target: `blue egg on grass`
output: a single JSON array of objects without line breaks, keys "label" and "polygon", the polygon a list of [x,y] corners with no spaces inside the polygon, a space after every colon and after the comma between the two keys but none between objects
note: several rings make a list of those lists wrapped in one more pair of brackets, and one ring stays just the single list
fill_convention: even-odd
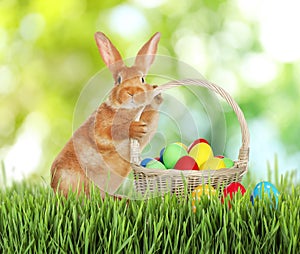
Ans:
[{"label": "blue egg on grass", "polygon": [[146,167],[147,163],[153,160],[153,158],[146,158],[142,160],[140,164],[141,166]]},{"label": "blue egg on grass", "polygon": [[260,200],[261,199],[263,198],[263,194],[267,195],[270,200],[275,199],[275,206],[277,209],[278,203],[279,193],[275,186],[271,183],[266,181],[264,181],[257,184],[254,189],[251,196],[251,201],[254,206],[255,199],[257,196]]}]

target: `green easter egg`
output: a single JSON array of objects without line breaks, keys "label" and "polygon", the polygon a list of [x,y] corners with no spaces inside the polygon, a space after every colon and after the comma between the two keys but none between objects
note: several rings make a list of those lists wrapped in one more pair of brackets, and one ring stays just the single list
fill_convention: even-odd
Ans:
[{"label": "green easter egg", "polygon": [[160,161],[154,160],[149,161],[146,165],[146,168],[151,169],[166,169],[166,168]]},{"label": "green easter egg", "polygon": [[188,155],[187,150],[183,147],[182,146],[175,143],[174,143],[167,145],[164,151],[163,156],[163,161],[166,168],[170,169],[174,168],[175,165],[180,158],[186,155]]},{"label": "green easter egg", "polygon": [[229,158],[224,157],[222,160],[224,161],[226,168],[230,168],[234,166],[234,161]]}]

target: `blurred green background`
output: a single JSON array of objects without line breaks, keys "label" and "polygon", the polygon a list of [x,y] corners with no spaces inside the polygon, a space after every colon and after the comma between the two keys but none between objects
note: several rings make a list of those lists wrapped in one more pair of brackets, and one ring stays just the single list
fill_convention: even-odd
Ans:
[{"label": "blurred green background", "polygon": [[[215,82],[227,90],[239,104],[245,114],[251,134],[251,145],[250,168],[259,179],[266,175],[266,162],[274,160],[274,154],[278,155],[280,172],[299,168],[300,128],[300,84],[300,36],[298,31],[300,3],[296,1],[236,0],[232,1],[210,0],[177,1],[167,0],[96,1],[74,0],[51,1],[25,0],[1,0],[0,5],[0,161],[4,162],[7,178],[19,180],[25,177],[49,180],[49,170],[52,161],[72,134],[74,120],[73,115],[80,93],[91,77],[104,67],[95,44],[93,36],[96,31],[102,31],[108,35],[125,58],[134,56],[142,44],[156,31],[160,31],[162,36],[159,46],[159,54],[169,56],[191,65],[208,80]],[[227,126],[225,152],[234,158],[240,146],[239,128],[232,112],[224,108]],[[98,87],[106,95],[112,81],[108,77],[108,86]]]}]

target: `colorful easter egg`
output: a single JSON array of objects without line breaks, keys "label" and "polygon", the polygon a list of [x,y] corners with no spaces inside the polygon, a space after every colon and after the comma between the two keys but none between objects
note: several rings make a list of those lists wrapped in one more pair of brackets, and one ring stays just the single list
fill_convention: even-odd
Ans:
[{"label": "colorful easter egg", "polygon": [[206,143],[198,143],[190,150],[189,155],[194,158],[197,163],[199,167],[200,169],[201,167],[201,165],[209,159],[213,157],[213,152],[210,146]]},{"label": "colorful easter egg", "polygon": [[203,195],[209,196],[207,197],[210,198],[210,196],[213,196],[217,194],[216,190],[211,186],[207,184],[203,185],[200,185],[193,190],[192,195],[192,206],[193,212],[196,212],[196,201],[199,201]]},{"label": "colorful easter egg", "polygon": [[223,195],[221,199],[221,201],[223,204],[225,199],[229,194],[230,199],[228,202],[228,206],[230,209],[231,205],[230,200],[233,200],[232,199],[235,194],[239,192],[243,195],[244,195],[246,191],[245,187],[241,184],[237,182],[233,182],[228,185],[228,186],[224,188],[223,193]]},{"label": "colorful easter egg", "polygon": [[160,154],[160,162],[164,163],[163,160],[163,155],[165,148],[165,147],[161,149]]},{"label": "colorful easter egg", "polygon": [[166,169],[166,168],[160,161],[154,160],[149,161],[146,165],[146,168],[151,169]]},{"label": "colorful easter egg", "polygon": [[251,201],[254,206],[254,203],[256,198],[263,199],[264,194],[267,195],[270,200],[274,202],[275,200],[275,206],[277,209],[279,195],[280,195],[278,191],[275,186],[271,183],[266,181],[264,181],[257,184],[254,189],[251,196]]},{"label": "colorful easter egg", "polygon": [[201,143],[205,143],[209,145],[208,141],[202,138],[198,138],[200,139],[196,139],[192,144],[191,143],[187,150],[188,150],[189,153],[191,149],[197,144]]},{"label": "colorful easter egg", "polygon": [[163,160],[165,167],[169,169],[174,168],[175,165],[180,158],[186,155],[188,155],[187,151],[181,146],[177,144],[173,143],[168,145],[167,145],[163,153]]},{"label": "colorful easter egg", "polygon": [[214,157],[210,158],[200,166],[200,170],[206,170],[210,169],[211,170],[216,170],[225,168],[225,164],[223,160],[223,159],[218,158]]},{"label": "colorful easter egg", "polygon": [[229,158],[225,157],[222,159],[225,164],[226,169],[227,168],[230,168],[234,166],[234,161]]},{"label": "colorful easter egg", "polygon": [[146,158],[142,160],[140,164],[141,166],[146,167],[147,163],[152,160],[154,159],[152,158]]},{"label": "colorful easter egg", "polygon": [[199,168],[195,160],[191,157],[187,155],[182,157],[177,161],[177,162],[174,167],[174,169],[185,170],[199,170]]}]

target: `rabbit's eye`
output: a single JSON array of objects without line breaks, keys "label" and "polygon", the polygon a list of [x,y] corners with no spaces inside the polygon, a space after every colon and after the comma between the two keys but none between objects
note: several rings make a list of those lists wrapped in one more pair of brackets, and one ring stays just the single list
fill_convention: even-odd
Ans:
[{"label": "rabbit's eye", "polygon": [[141,82],[144,83],[145,83],[145,81],[144,77],[141,77]]},{"label": "rabbit's eye", "polygon": [[118,76],[117,81],[118,84],[121,84],[122,80],[121,76]]}]

